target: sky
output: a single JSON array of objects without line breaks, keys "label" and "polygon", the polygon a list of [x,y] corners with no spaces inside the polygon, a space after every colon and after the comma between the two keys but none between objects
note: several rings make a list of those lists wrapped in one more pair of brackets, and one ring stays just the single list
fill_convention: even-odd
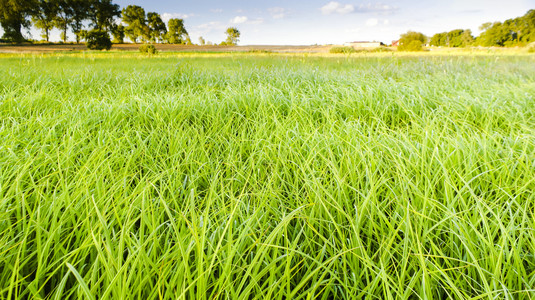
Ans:
[{"label": "sky", "polygon": [[[352,41],[380,41],[388,44],[409,30],[419,31],[431,37],[435,33],[459,29],[471,29],[474,34],[479,34],[479,26],[486,22],[502,21],[524,15],[530,9],[535,9],[535,0],[454,0],[442,1],[400,0],[396,1],[390,0],[275,0],[269,1],[249,0],[114,0],[122,7],[132,4],[142,6],[146,12],[159,12],[166,23],[169,18],[182,18],[193,42],[197,43],[200,35],[207,41],[218,43],[225,40],[225,29],[231,26],[238,28],[241,32],[240,45],[292,45],[341,44]],[[59,40],[59,32],[54,30],[51,40]],[[33,29],[32,34],[34,38],[39,38],[39,32]]]}]

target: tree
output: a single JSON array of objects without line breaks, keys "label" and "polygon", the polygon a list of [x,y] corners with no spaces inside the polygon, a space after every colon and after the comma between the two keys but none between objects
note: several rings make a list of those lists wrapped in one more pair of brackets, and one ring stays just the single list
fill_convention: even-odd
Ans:
[{"label": "tree", "polygon": [[3,38],[12,41],[19,42],[24,40],[22,33],[22,28],[31,26],[28,20],[32,10],[36,5],[35,0],[0,0],[0,24],[4,31]]},{"label": "tree", "polygon": [[149,12],[148,14],[147,12],[147,20],[149,32],[149,37],[150,41],[155,42],[162,42],[165,38],[165,36],[167,32],[167,28],[161,17],[158,13],[153,12]]},{"label": "tree", "polygon": [[119,24],[120,25],[115,25],[112,29],[112,34],[114,38],[114,42],[117,43],[121,44],[124,43],[125,33],[125,28],[124,26]]},{"label": "tree", "polygon": [[130,5],[122,10],[122,21],[128,25],[125,28],[125,32],[126,36],[130,38],[134,43],[137,43],[138,38],[148,38],[149,34],[149,29],[146,22],[145,11],[142,7],[134,5]]},{"label": "tree", "polygon": [[474,42],[474,38],[470,29],[466,29],[468,30],[464,30],[460,38],[461,38],[461,45],[462,47],[466,47],[471,46]]},{"label": "tree", "polygon": [[89,11],[91,7],[91,2],[86,0],[63,0],[67,3],[64,4],[69,10],[71,14],[69,25],[76,38],[76,42],[79,43],[81,38],[81,33],[83,29],[83,22],[90,16]]},{"label": "tree", "polygon": [[42,36],[48,43],[50,30],[54,29],[54,21],[59,9],[59,2],[56,0],[40,0],[35,4],[38,4],[31,9],[31,18],[34,26],[37,28],[42,30]]},{"label": "tree", "polygon": [[111,41],[107,32],[100,30],[94,29],[90,31],[89,31],[86,36],[87,47],[92,50],[108,50],[110,49],[112,45]]},{"label": "tree", "polygon": [[167,38],[167,42],[171,44],[180,44],[184,43],[185,37],[188,36],[188,32],[185,28],[183,19],[170,19],[168,22],[168,31],[166,36]]},{"label": "tree", "polygon": [[432,36],[430,40],[430,45],[435,46],[446,46],[446,40],[447,32],[442,32],[444,33],[438,33]]},{"label": "tree", "polygon": [[422,51],[423,49],[423,45],[426,42],[427,38],[424,34],[417,32],[412,31],[408,31],[407,33],[401,35],[400,42],[399,40],[400,45],[398,48],[399,51]]},{"label": "tree", "polygon": [[233,27],[228,27],[225,33],[227,34],[227,38],[225,42],[228,45],[237,45],[238,42],[241,34],[239,30],[237,28]]},{"label": "tree", "polygon": [[67,0],[58,0],[58,8],[56,16],[54,18],[54,23],[57,28],[61,30],[61,37],[64,43],[67,41],[67,33],[69,25],[72,20],[73,13],[71,5],[71,1]]},{"label": "tree", "polygon": [[115,17],[121,16],[119,5],[112,3],[112,0],[89,0],[89,12],[88,17],[92,24],[93,28],[101,31],[110,32],[114,25]]},{"label": "tree", "polygon": [[199,38],[199,44],[202,45],[206,45],[206,43],[205,39],[201,36]]}]

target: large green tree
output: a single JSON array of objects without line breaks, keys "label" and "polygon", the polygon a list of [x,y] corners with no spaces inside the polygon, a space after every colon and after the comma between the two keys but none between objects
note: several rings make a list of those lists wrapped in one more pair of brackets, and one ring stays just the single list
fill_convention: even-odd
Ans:
[{"label": "large green tree", "polygon": [[150,41],[155,42],[162,42],[165,38],[165,36],[167,32],[167,28],[161,17],[158,13],[153,12],[149,12],[148,14],[147,12],[147,22],[149,33],[149,37]]},{"label": "large green tree", "polygon": [[476,40],[476,44],[483,46],[511,46],[524,45],[535,41],[535,10],[531,9],[525,15],[517,18],[507,20],[503,22],[485,23],[479,29],[483,31]]},{"label": "large green tree", "polygon": [[188,33],[184,25],[184,23],[183,19],[170,19],[168,22],[168,31],[166,36],[167,38],[167,42],[171,44],[182,44],[186,41],[185,40],[188,35]]},{"label": "large green tree", "polygon": [[59,9],[59,0],[38,0],[35,6],[31,10],[31,19],[34,26],[38,29],[42,30],[42,37],[48,42],[49,40],[50,32],[54,27],[54,21],[58,13]]},{"label": "large green tree", "polygon": [[0,0],[0,24],[4,31],[3,39],[18,42],[23,41],[24,37],[22,34],[22,28],[31,26],[28,17],[29,17],[33,8],[37,5],[35,0]]},{"label": "large green tree", "polygon": [[119,5],[113,3],[112,0],[88,0],[89,4],[88,18],[91,22],[93,28],[100,31],[111,32],[112,29],[115,23],[115,18],[121,15],[121,13]]},{"label": "large green tree", "polygon": [[58,10],[54,20],[55,27],[57,27],[61,32],[61,37],[64,43],[67,41],[67,33],[69,25],[72,21],[73,13],[72,9],[71,0],[58,0]]},{"label": "large green tree", "polygon": [[237,28],[233,27],[228,27],[225,33],[227,34],[227,38],[225,42],[228,45],[237,45],[238,42],[241,35],[240,31]]},{"label": "large green tree", "polygon": [[398,48],[399,51],[419,51],[423,50],[423,45],[427,42],[427,38],[423,33],[411,31],[409,31],[406,33],[401,35]]},{"label": "large green tree", "polygon": [[122,9],[122,21],[128,25],[125,28],[125,33],[128,38],[135,43],[137,43],[138,39],[148,39],[149,33],[149,29],[146,18],[145,11],[142,7],[135,5],[130,5]]},{"label": "large green tree", "polygon": [[69,26],[74,34],[76,38],[76,42],[79,43],[81,38],[81,34],[84,25],[84,21],[88,19],[90,14],[89,11],[91,7],[91,1],[83,0],[62,0],[65,2],[66,8],[70,11],[71,15],[69,23]]}]

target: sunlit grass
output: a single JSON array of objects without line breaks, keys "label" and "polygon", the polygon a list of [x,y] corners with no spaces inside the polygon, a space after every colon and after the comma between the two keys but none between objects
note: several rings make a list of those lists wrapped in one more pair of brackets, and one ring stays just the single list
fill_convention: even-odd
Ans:
[{"label": "sunlit grass", "polygon": [[147,58],[136,54],[88,54],[67,55],[12,55],[0,60],[0,298],[179,299],[340,299],[469,299],[533,299],[535,295],[535,56],[402,56],[392,55],[322,58],[299,55],[161,55]]}]

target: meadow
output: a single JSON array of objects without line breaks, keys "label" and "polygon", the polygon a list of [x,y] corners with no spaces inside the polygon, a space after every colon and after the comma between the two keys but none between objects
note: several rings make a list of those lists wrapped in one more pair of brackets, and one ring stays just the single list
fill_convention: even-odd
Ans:
[{"label": "meadow", "polygon": [[323,57],[303,55],[251,54],[163,54],[150,57],[133,53],[87,54],[3,54],[0,58],[0,299],[487,299],[534,299],[535,287],[535,54],[473,55],[385,54]]}]

